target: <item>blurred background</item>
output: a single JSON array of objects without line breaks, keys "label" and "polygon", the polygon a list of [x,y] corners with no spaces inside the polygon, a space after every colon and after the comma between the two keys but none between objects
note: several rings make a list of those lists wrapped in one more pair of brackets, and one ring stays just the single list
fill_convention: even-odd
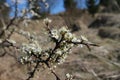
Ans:
[{"label": "blurred background", "polygon": [[[73,53],[69,55],[69,56],[66,61],[66,62],[59,66],[56,70],[56,72],[61,78],[63,80],[65,79],[65,74],[68,73],[72,74],[76,78],[73,80],[120,80],[120,0],[4,0],[0,0],[0,34],[1,34],[7,24],[9,24],[13,18],[17,18],[16,19],[10,27],[11,28],[15,25],[19,28],[30,32],[33,33],[35,32],[38,37],[40,41],[40,43],[43,48],[48,48],[46,47],[50,46],[45,29],[45,25],[43,23],[43,19],[47,17],[51,19],[52,23],[50,24],[50,28],[59,28],[63,26],[67,25],[71,32],[75,34],[80,38],[80,35],[85,35],[88,39],[90,41],[95,43],[99,45],[99,47],[91,47],[92,51],[89,52],[85,47],[81,48],[79,47],[71,49]],[[1,56],[3,52],[4,54],[4,48],[10,54],[0,57],[0,80],[24,80],[26,77],[26,70],[25,66],[21,65],[17,62],[16,58],[11,56],[11,54],[15,53],[14,49],[12,48],[8,49],[6,48],[0,47],[0,54]],[[40,71],[42,72],[38,72],[33,80],[55,80],[53,75],[50,74],[44,71]],[[10,39],[12,39],[16,41],[18,45],[24,42],[28,41],[23,37],[16,33],[13,33]],[[4,38],[5,36],[4,34],[0,39]],[[24,15],[25,11],[27,13]],[[8,32],[6,31],[6,33],[10,33]],[[32,1],[32,5],[31,2]]]}]

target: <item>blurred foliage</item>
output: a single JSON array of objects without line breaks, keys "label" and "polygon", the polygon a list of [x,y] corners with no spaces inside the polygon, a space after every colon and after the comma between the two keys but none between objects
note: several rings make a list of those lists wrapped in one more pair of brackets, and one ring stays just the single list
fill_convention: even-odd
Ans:
[{"label": "blurred foliage", "polygon": [[[120,8],[120,0],[100,0],[100,3],[98,4],[96,4],[96,0],[86,0],[86,4],[88,8],[88,9],[83,10],[79,9],[79,11],[76,7],[77,4],[76,4],[75,0],[64,0],[64,5],[66,9],[66,10],[65,14],[66,12],[68,16],[69,13],[72,17],[72,15],[78,13],[82,14],[79,12],[84,11],[88,11],[93,17],[96,13],[101,12],[119,12],[120,11],[119,6]],[[49,9],[48,10],[48,11],[43,12],[43,10],[41,13],[41,8],[43,7],[40,7],[44,5],[39,5],[41,4],[39,3],[43,3],[44,0],[43,1],[41,0],[42,1],[36,0],[28,0],[28,4],[30,8],[31,6],[31,1],[32,3],[32,9],[35,13],[45,16],[47,16],[49,14]],[[45,0],[45,2],[44,6],[47,6],[46,5],[47,3],[49,7],[50,8],[53,4],[55,4],[54,0],[52,0],[48,3],[48,0]],[[46,14],[47,12],[47,15]]]},{"label": "blurred foliage", "polygon": [[41,1],[37,0],[28,0],[28,7],[32,9],[30,10],[33,10],[35,13],[40,14],[40,7],[39,2]]},{"label": "blurred foliage", "polygon": [[87,0],[86,4],[87,2],[88,11],[92,16],[96,15],[94,14],[97,13],[99,9],[99,5],[96,5],[96,1],[94,0]]},{"label": "blurred foliage", "polygon": [[74,0],[64,0],[64,2],[66,10],[75,9],[76,8],[76,4]]},{"label": "blurred foliage", "polygon": [[120,6],[120,0],[116,0],[119,6]]},{"label": "blurred foliage", "polygon": [[4,17],[8,18],[9,14],[9,11],[10,9],[7,3],[6,4],[6,0],[0,0],[0,15],[2,15]]},{"label": "blurred foliage", "polygon": [[8,21],[7,20],[9,19],[9,12],[10,10],[9,6],[6,2],[6,0],[0,0],[0,28],[2,28],[4,23]]},{"label": "blurred foliage", "polygon": [[100,4],[104,6],[108,6],[110,4],[110,0],[100,0]]},{"label": "blurred foliage", "polygon": [[103,12],[110,12],[115,13],[116,12],[120,12],[120,0],[100,0],[100,5],[104,7]]}]

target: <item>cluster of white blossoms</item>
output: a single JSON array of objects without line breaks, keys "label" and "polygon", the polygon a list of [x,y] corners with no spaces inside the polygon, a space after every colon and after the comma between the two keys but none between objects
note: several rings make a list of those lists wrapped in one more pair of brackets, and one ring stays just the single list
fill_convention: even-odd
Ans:
[{"label": "cluster of white blossoms", "polygon": [[[44,66],[41,67],[48,67],[56,77],[57,79],[58,77],[54,73],[52,69],[56,68],[56,66],[62,64],[70,53],[71,53],[71,49],[76,46],[78,46],[78,44],[83,46],[83,45],[87,46],[87,47],[90,51],[89,45],[96,46],[96,45],[90,42],[89,42],[87,38],[83,36],[82,35],[80,39],[79,39],[73,34],[71,32],[66,26],[64,26],[59,29],[50,29],[49,24],[50,23],[53,21],[51,20],[47,18],[43,20],[45,21],[44,22],[46,26],[48,33],[49,36],[54,45],[55,46],[52,46],[48,49],[45,50],[41,48],[39,42],[38,44],[38,39],[34,36],[32,35],[28,32],[21,30],[22,31],[18,31],[18,33],[26,37],[27,39],[28,37],[29,43],[27,44],[22,44],[21,48],[20,49],[23,54],[24,55],[21,55],[19,60],[22,64],[26,64],[29,63],[34,65],[32,66],[31,67],[35,66],[34,67],[34,69],[32,68],[30,69],[33,69],[33,71],[32,75],[30,73],[30,77],[33,76],[35,72],[39,65],[39,64]],[[71,80],[75,77],[68,73],[66,75],[66,80]],[[15,42],[11,41],[9,42],[13,43]],[[45,0],[43,0],[44,3]],[[1,40],[0,43],[2,42]]]},{"label": "cluster of white blossoms", "polygon": [[27,62],[28,62],[32,61],[32,57],[33,55],[38,56],[40,55],[42,50],[40,46],[39,46],[37,41],[27,44],[22,44],[21,49],[21,50],[23,54],[20,59],[20,62],[23,64]]},{"label": "cluster of white blossoms", "polygon": [[1,40],[0,38],[0,45],[3,41],[2,38]]},{"label": "cluster of white blossoms", "polygon": [[54,39],[60,40],[60,38],[63,38],[65,42],[66,41],[79,42],[82,40],[76,38],[76,36],[69,31],[66,27],[67,26],[64,26],[58,30],[56,29],[51,30],[51,37],[56,38]]},{"label": "cluster of white blossoms", "polygon": [[51,19],[47,18],[46,18],[42,21],[46,24],[51,23],[53,21]]},{"label": "cluster of white blossoms", "polygon": [[73,75],[72,75],[68,73],[66,75],[66,79],[69,80],[73,80]]},{"label": "cluster of white blossoms", "polygon": [[51,30],[51,36],[49,36],[53,39],[56,39],[57,42],[61,42],[59,44],[59,48],[56,49],[54,53],[55,53],[52,58],[53,58],[53,59],[56,63],[60,64],[64,62],[67,56],[70,52],[72,47],[75,45],[74,42],[81,42],[81,40],[76,38],[76,36],[69,31],[66,27],[67,26],[65,26],[61,28],[57,30],[58,29],[55,29]]},{"label": "cluster of white blossoms", "polygon": [[[23,56],[21,56],[20,62],[22,63],[31,62],[33,58],[34,60],[33,56],[37,58],[35,59],[38,59],[38,56],[41,61],[43,58],[43,61],[50,61],[47,63],[51,64],[55,64],[53,66],[58,64],[62,64],[65,60],[67,57],[71,52],[70,52],[73,47],[79,44],[82,45],[81,42],[83,41],[81,40],[88,41],[84,36],[81,36],[81,39],[77,39],[76,36],[69,31],[66,26],[61,27],[63,28],[57,29],[51,29],[53,30],[48,29],[49,31],[50,37],[56,45],[52,48],[52,46],[50,49],[46,50],[42,50],[38,42],[39,41],[34,40],[36,39],[32,40],[29,44],[23,44],[21,48],[21,51],[24,53]],[[47,18],[45,19],[44,20],[45,23],[48,27],[48,23],[51,23],[51,20]],[[20,32],[20,33],[26,36],[30,36],[29,37],[32,35],[23,31]]]},{"label": "cluster of white blossoms", "polygon": [[[47,0],[28,0],[29,2],[30,13],[33,15],[31,16],[35,16],[39,18],[40,17],[42,16],[38,13],[40,10],[41,10],[41,5],[39,5],[39,3],[45,6],[42,6],[43,8],[48,9],[49,8],[49,4]],[[36,10],[34,10],[35,8]],[[35,11],[39,11],[37,12]],[[37,3],[37,4],[36,5],[36,3]]]}]

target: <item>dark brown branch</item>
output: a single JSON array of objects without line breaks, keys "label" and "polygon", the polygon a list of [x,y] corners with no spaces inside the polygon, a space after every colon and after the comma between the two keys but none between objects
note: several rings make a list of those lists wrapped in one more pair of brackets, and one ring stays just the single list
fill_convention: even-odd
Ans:
[{"label": "dark brown branch", "polygon": [[56,80],[61,80],[54,71],[51,71],[52,75],[53,73],[56,78]]},{"label": "dark brown branch", "polygon": [[29,77],[25,80],[29,80],[34,77],[34,75],[38,67],[40,62],[38,60],[32,72],[29,73]]},{"label": "dark brown branch", "polygon": [[15,48],[18,49],[20,48],[7,40],[4,40],[1,44],[0,42],[0,46],[4,47],[2,48],[6,47],[10,47],[10,46]]},{"label": "dark brown branch", "polygon": [[7,31],[9,28],[13,23],[17,17],[18,10],[16,9],[18,8],[17,4],[18,4],[17,0],[15,2],[15,15],[14,16],[10,21],[6,27],[1,33],[0,35],[0,39],[4,34],[6,29]]},{"label": "dark brown branch", "polygon": [[5,56],[7,52],[6,52],[5,48],[3,48],[4,50],[3,54],[1,51],[0,57],[1,57]]},{"label": "dark brown branch", "polygon": [[52,56],[53,54],[54,56],[54,51],[59,48],[60,45],[63,40],[63,37],[61,37],[60,41],[56,42],[56,44],[54,48],[51,52],[49,56],[46,60],[46,62],[48,62]]},{"label": "dark brown branch", "polygon": [[[61,80],[53,70],[50,70],[52,74],[56,77],[56,80]],[[45,61],[46,66],[50,69],[50,67],[48,63],[48,62]]]},{"label": "dark brown branch", "polygon": [[34,77],[35,73],[38,68],[40,63],[43,63],[48,64],[43,60],[41,60],[40,56],[42,55],[36,56],[35,54],[31,54],[37,59],[39,60],[36,60],[36,64],[33,70],[33,72],[32,70],[29,74],[29,77],[25,80],[29,80]]}]

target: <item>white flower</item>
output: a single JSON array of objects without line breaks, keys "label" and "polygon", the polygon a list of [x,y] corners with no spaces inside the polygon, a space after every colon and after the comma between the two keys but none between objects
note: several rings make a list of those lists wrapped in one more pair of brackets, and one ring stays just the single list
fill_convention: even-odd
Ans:
[{"label": "white flower", "polygon": [[63,49],[64,52],[68,51],[68,47],[66,46],[64,46]]},{"label": "white flower", "polygon": [[60,34],[64,34],[70,31],[65,27],[63,27],[59,29]]},{"label": "white flower", "polygon": [[50,53],[45,52],[43,55],[43,56],[47,56],[48,58],[49,54]]},{"label": "white flower", "polygon": [[1,44],[3,42],[1,38],[0,41]]},{"label": "white flower", "polygon": [[80,44],[79,47],[83,48],[83,44]]},{"label": "white flower", "polygon": [[45,8],[49,8],[49,4],[47,3],[45,3]]},{"label": "white flower", "polygon": [[72,39],[72,42],[81,42],[81,40],[80,40],[75,37]]},{"label": "white flower", "polygon": [[7,39],[7,41],[13,44],[17,43],[16,42],[16,41],[9,39]]},{"label": "white flower", "polygon": [[26,61],[28,61],[28,57],[26,56],[25,56],[22,58]]},{"label": "white flower", "polygon": [[68,45],[70,48],[74,46],[74,44],[70,44]]},{"label": "white flower", "polygon": [[76,42],[77,40],[77,38],[75,36],[72,40],[72,42]]},{"label": "white flower", "polygon": [[53,21],[51,20],[52,19],[46,18],[43,20],[45,24],[47,23],[51,23]]},{"label": "white flower", "polygon": [[66,59],[68,55],[67,56],[68,52],[64,53],[65,54],[61,57],[65,60]]},{"label": "white flower", "polygon": [[36,42],[28,44],[23,44],[21,49],[23,53],[26,53],[30,55],[32,53],[37,54],[35,55],[41,54],[42,49],[41,48],[38,44],[39,43],[34,43]]},{"label": "white flower", "polygon": [[57,49],[56,54],[61,55],[62,53],[62,51],[61,50],[58,50]]},{"label": "white flower", "polygon": [[65,40],[70,41],[72,40],[73,36],[73,34],[71,33],[66,33],[64,36]]},{"label": "white flower", "polygon": [[24,14],[28,11],[25,9],[24,8],[21,12],[23,13],[21,14]]},{"label": "white flower", "polygon": [[65,60],[63,59],[58,59],[58,64],[57,62],[58,65],[62,64]]},{"label": "white flower", "polygon": [[24,64],[24,62],[23,58],[20,58],[19,62],[20,60],[20,63]]},{"label": "white flower", "polygon": [[10,7],[10,5],[9,4],[5,2],[4,4],[6,7]]},{"label": "white flower", "polygon": [[46,2],[46,0],[42,0],[42,2]]},{"label": "white flower", "polygon": [[59,34],[57,30],[56,29],[52,29],[54,30],[51,30],[51,37],[56,38],[54,39],[59,39]]},{"label": "white flower", "polygon": [[71,76],[68,72],[66,75],[67,78],[70,78]]},{"label": "white flower", "polygon": [[88,39],[84,36],[81,35],[81,39],[85,41],[88,41]]},{"label": "white flower", "polygon": [[54,65],[53,68],[56,68],[58,66]]}]

